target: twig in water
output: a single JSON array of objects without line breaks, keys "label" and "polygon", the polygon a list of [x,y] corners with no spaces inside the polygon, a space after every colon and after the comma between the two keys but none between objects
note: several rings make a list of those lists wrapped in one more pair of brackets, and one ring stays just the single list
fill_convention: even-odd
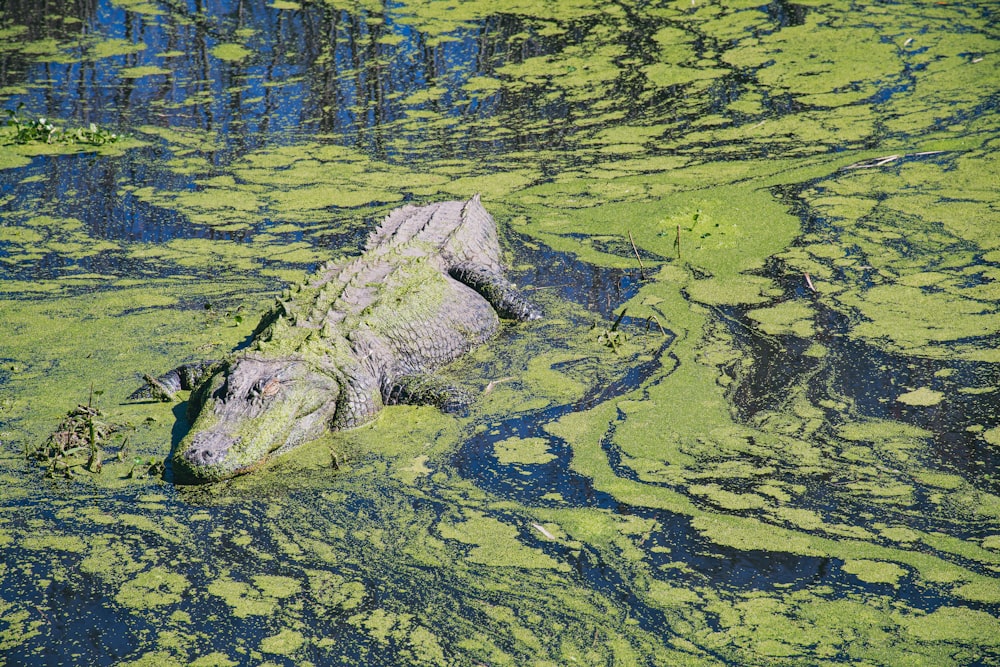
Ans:
[{"label": "twig in water", "polygon": [[610,330],[611,332],[615,332],[618,328],[626,313],[627,309],[623,308],[621,312],[617,317]]},{"label": "twig in water", "polygon": [[637,249],[633,239],[632,234],[630,230],[628,230],[628,236],[632,247],[639,264],[640,272],[640,279],[645,280],[644,271],[644,267]]},{"label": "twig in water", "polygon": [[667,334],[665,330],[662,326],[658,319],[655,315],[650,315],[647,319],[646,326],[646,330],[649,331],[650,320],[655,321],[663,336],[667,338]]},{"label": "twig in water", "polygon": [[926,151],[903,155],[896,154],[860,161],[841,168],[842,171],[858,169],[873,168],[881,167],[892,163],[900,159],[905,158],[917,157],[942,153],[946,151]]},{"label": "twig in water", "polygon": [[512,376],[508,376],[495,380],[491,380],[487,385],[483,392],[484,397],[490,393],[500,384],[506,382],[516,379]]},{"label": "twig in water", "polygon": [[531,526],[540,532],[545,537],[550,540],[556,540],[555,536],[546,529],[541,525],[537,523],[532,523]]},{"label": "twig in water", "polygon": [[808,272],[804,272],[804,276],[806,284],[810,291],[817,292],[811,280],[811,278]]}]

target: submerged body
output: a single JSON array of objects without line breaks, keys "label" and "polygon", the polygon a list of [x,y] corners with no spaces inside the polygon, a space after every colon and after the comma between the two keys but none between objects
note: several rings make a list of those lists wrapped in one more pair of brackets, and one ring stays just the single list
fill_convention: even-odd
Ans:
[{"label": "submerged body", "polygon": [[522,320],[540,317],[540,312],[504,277],[495,223],[477,196],[467,202],[450,201],[420,207],[408,206],[393,211],[370,237],[363,253],[351,261],[331,262],[287,295],[263,318],[248,349],[219,364],[187,364],[157,379],[136,393],[148,395],[151,385],[170,391],[197,386],[190,404],[196,415],[190,432],[181,442],[172,460],[178,476],[196,481],[213,481],[249,471],[276,455],[321,436],[325,431],[356,427],[372,419],[386,403],[433,403],[445,409],[463,404],[462,394],[433,375],[434,370],[485,341],[497,331],[500,317]]}]

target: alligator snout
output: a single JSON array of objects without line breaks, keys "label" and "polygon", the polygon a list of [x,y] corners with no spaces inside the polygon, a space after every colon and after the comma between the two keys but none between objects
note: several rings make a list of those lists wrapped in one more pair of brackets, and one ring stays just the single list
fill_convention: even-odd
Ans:
[{"label": "alligator snout", "polygon": [[183,466],[191,471],[202,470],[222,464],[233,447],[237,446],[241,442],[241,438],[233,437],[227,434],[210,432],[203,432],[197,434],[189,447],[182,452],[178,458]]}]

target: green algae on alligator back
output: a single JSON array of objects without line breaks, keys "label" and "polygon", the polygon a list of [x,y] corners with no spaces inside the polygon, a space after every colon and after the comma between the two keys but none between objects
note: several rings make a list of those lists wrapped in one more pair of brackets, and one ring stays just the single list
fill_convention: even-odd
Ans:
[{"label": "green algae on alligator back", "polygon": [[199,385],[192,402],[196,418],[174,457],[175,470],[182,480],[214,481],[253,470],[270,458],[317,438],[327,431],[354,428],[372,420],[386,403],[431,403],[450,411],[462,408],[469,399],[433,372],[492,337],[498,331],[500,316],[517,320],[537,319],[542,315],[503,275],[496,225],[477,195],[467,202],[450,202],[397,209],[371,235],[363,255],[351,261],[329,263],[275,306],[261,321],[250,349],[219,364],[188,364],[150,381],[133,396],[173,392]]}]

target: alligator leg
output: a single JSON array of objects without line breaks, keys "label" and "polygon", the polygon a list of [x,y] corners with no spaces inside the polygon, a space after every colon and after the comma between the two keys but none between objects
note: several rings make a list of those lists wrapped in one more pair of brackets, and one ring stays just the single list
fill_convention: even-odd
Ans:
[{"label": "alligator leg", "polygon": [[151,398],[166,402],[174,401],[176,392],[183,390],[191,390],[213,371],[217,365],[218,361],[203,361],[184,364],[158,377],[144,375],[145,383],[128,397],[129,401],[145,398]]},{"label": "alligator leg", "polygon": [[502,318],[522,321],[542,318],[542,311],[523,295],[517,287],[498,273],[482,267],[467,264],[453,267],[449,270],[449,274],[455,279],[472,288],[487,300]]},{"label": "alligator leg", "polygon": [[407,375],[396,379],[385,393],[384,403],[388,405],[397,404],[432,405],[448,413],[456,413],[464,411],[472,401],[469,393],[435,375]]}]

